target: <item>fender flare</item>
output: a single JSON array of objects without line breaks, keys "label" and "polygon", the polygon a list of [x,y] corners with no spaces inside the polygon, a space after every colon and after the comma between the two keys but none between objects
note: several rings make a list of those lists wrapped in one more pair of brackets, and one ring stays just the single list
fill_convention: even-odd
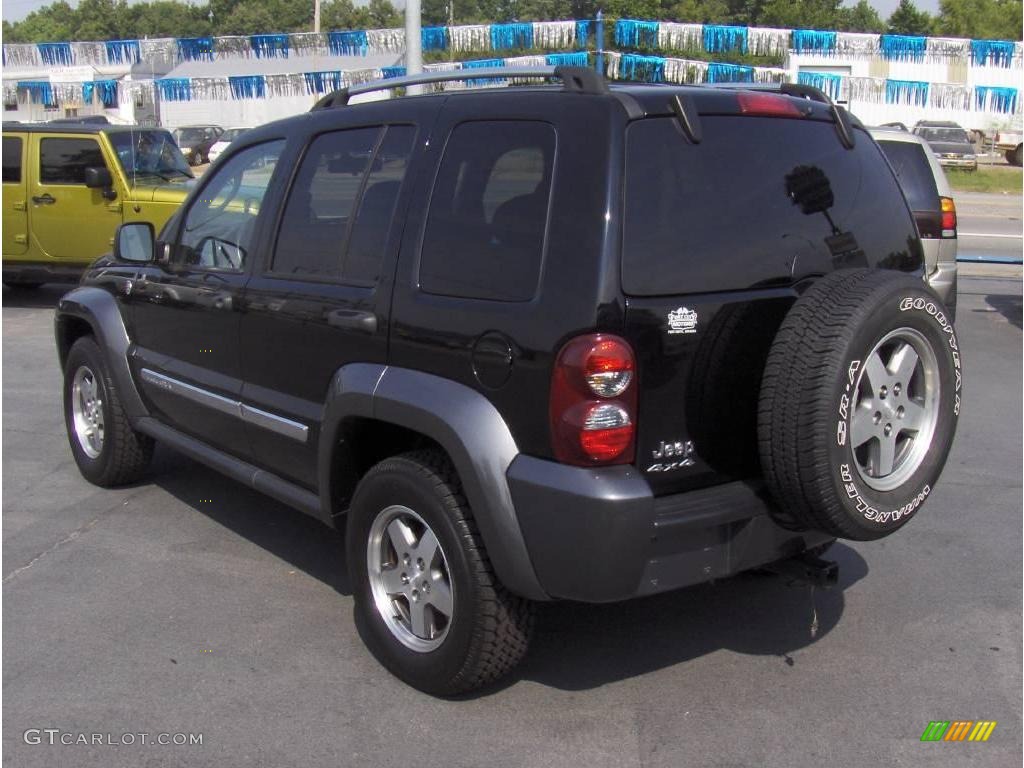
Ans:
[{"label": "fender flare", "polygon": [[466,386],[428,373],[390,366],[355,363],[341,367],[332,379],[320,434],[319,471],[322,504],[330,504],[331,457],[341,424],[348,417],[364,417],[390,423],[418,432],[435,441],[447,452],[457,471],[497,576],[506,587],[516,594],[535,600],[550,600],[537,579],[515,511],[506,472],[519,452],[508,426],[495,407],[480,393]]},{"label": "fender flare", "polygon": [[59,358],[62,364],[67,351],[63,342],[64,326],[69,318],[75,318],[89,325],[97,342],[104,354],[112,377],[118,389],[118,396],[130,420],[135,420],[149,415],[132,377],[128,361],[128,353],[132,343],[116,300],[109,292],[93,286],[83,286],[74,289],[61,298],[54,313],[54,329]]}]

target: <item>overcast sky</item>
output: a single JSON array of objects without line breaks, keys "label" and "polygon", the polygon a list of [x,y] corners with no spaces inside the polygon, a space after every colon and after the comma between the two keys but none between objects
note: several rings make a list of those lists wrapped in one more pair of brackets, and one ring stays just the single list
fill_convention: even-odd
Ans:
[{"label": "overcast sky", "polygon": [[[2,0],[2,19],[9,21],[16,21],[21,19],[31,12],[49,4],[53,0]],[[887,18],[898,4],[899,0],[868,0],[878,10],[883,19]],[[933,13],[937,13],[939,0],[916,0],[917,8]],[[362,5],[369,0],[356,0],[356,5]],[[855,0],[845,0],[846,5],[855,5]],[[78,5],[78,0],[69,0],[70,5],[74,6]],[[127,0],[131,3],[137,2],[139,0]]]}]

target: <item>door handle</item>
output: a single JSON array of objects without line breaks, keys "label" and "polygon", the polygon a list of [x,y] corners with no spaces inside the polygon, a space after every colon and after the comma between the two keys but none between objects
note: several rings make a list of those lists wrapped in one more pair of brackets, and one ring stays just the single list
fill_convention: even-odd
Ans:
[{"label": "door handle", "polygon": [[40,196],[33,196],[32,198],[33,202],[37,205],[50,205],[55,204],[56,200],[53,196],[48,193],[46,193]]},{"label": "door handle", "polygon": [[372,312],[351,310],[336,310],[328,314],[328,325],[341,328],[360,331],[372,334],[376,332],[378,324],[376,315]]}]

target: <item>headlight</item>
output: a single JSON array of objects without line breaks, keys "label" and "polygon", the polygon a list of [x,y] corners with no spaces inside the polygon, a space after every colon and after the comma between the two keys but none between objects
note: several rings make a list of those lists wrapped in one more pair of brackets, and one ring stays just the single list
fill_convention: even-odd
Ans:
[{"label": "headlight", "polygon": [[963,160],[974,160],[976,159],[976,155],[974,154],[967,154],[963,155]]}]

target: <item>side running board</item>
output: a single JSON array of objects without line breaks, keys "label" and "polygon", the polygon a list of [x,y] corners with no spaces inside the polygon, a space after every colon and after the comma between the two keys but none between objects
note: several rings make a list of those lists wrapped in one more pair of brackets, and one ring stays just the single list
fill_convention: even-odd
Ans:
[{"label": "side running board", "polygon": [[316,494],[267,471],[245,462],[163,424],[151,417],[144,417],[137,420],[134,425],[137,430],[207,466],[229,477],[309,515],[322,519],[320,501]]}]

